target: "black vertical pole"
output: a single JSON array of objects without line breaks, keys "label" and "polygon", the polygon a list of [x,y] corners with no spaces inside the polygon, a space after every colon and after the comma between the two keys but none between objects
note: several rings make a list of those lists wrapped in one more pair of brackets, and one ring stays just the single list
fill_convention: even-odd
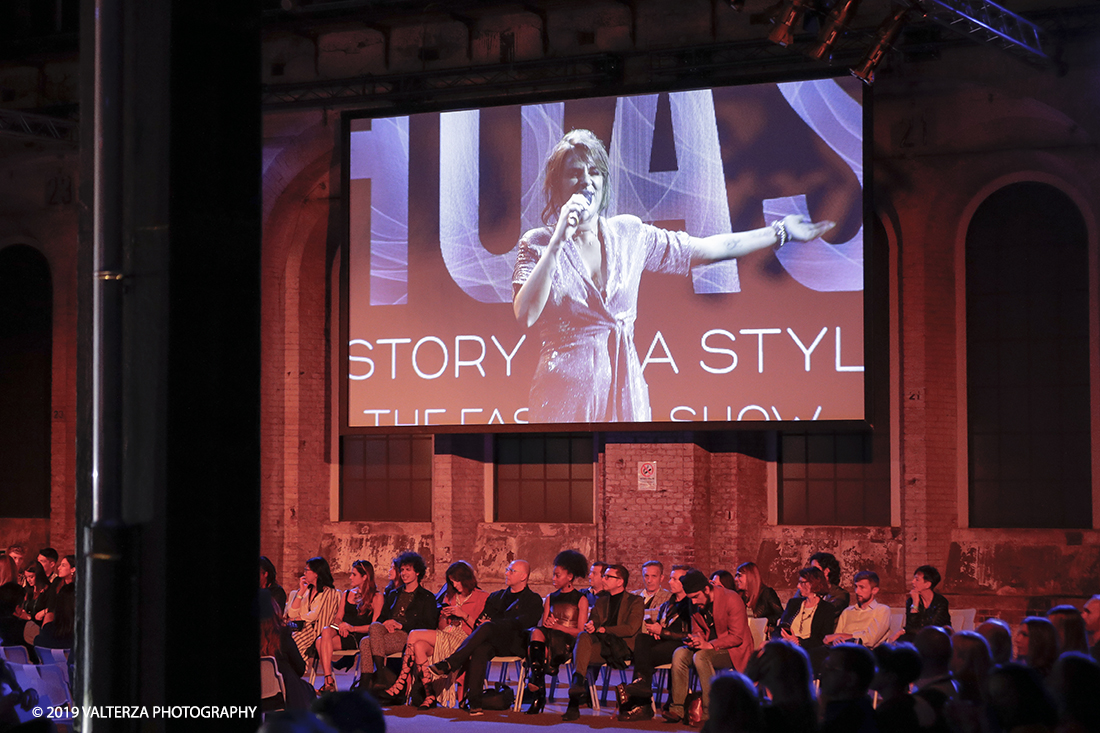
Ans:
[{"label": "black vertical pole", "polygon": [[256,730],[257,720],[241,717],[195,719],[189,715],[212,706],[238,708],[259,703],[258,640],[254,605],[259,534],[260,115],[259,98],[259,7],[256,2],[86,0],[82,20],[83,217],[80,268],[78,515],[84,566],[79,647],[79,703],[98,706],[137,705],[153,717],[134,721],[84,718],[82,730]]}]

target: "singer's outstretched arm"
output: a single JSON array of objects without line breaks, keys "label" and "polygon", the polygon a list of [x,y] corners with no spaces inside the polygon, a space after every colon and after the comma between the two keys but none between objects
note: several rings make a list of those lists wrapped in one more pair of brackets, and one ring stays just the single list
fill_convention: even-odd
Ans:
[{"label": "singer's outstretched arm", "polygon": [[[692,264],[703,264],[740,257],[755,251],[769,247],[779,243],[779,234],[775,226],[767,226],[758,229],[742,232],[714,235],[702,238],[692,237],[691,244],[693,249]],[[834,226],[834,221],[809,222],[799,215],[789,215],[782,220],[782,226],[785,228],[790,241],[808,241],[820,236]]]}]

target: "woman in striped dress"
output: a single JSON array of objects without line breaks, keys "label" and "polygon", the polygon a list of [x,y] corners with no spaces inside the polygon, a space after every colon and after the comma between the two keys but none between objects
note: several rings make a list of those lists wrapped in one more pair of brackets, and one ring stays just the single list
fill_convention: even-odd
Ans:
[{"label": "woman in striped dress", "polygon": [[293,639],[304,659],[316,655],[315,644],[320,634],[320,630],[334,623],[338,612],[340,599],[336,589],[328,562],[322,556],[309,559],[306,563],[304,573],[300,580],[299,588],[292,592],[287,602],[285,615],[287,619],[300,622],[300,629],[293,634]]}]

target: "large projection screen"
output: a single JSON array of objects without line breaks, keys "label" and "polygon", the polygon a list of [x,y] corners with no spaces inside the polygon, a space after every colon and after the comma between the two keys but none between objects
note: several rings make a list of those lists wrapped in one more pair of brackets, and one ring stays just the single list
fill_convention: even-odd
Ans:
[{"label": "large projection screen", "polygon": [[[499,426],[615,423],[633,428],[764,421],[864,421],[864,221],[862,85],[854,79],[838,78],[373,118],[349,118],[347,173],[346,398],[347,431],[503,428]],[[543,179],[547,156],[566,131],[588,129],[607,146],[609,195],[600,225],[607,287],[584,278],[578,249],[565,242],[557,258],[550,304],[529,329],[513,313],[514,272],[521,236],[545,226]],[[758,229],[792,213],[837,224],[819,239],[768,247],[734,260],[686,268],[692,238]]]}]

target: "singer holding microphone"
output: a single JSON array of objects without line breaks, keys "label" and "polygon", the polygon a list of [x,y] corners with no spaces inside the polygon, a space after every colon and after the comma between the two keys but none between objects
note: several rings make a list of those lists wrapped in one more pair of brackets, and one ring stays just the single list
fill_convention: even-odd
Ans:
[{"label": "singer holding microphone", "polygon": [[539,323],[542,346],[531,389],[529,405],[529,422],[643,422],[651,419],[648,389],[633,340],[641,278],[644,270],[688,276],[693,265],[734,258],[792,240],[810,241],[834,226],[834,222],[807,223],[802,216],[788,216],[760,229],[700,238],[651,226],[632,215],[604,216],[610,190],[608,154],[602,142],[589,130],[577,129],[567,133],[551,152],[546,164],[543,188],[547,202],[542,215],[546,226],[528,231],[521,239],[513,279],[513,302],[516,319],[527,328]]}]

